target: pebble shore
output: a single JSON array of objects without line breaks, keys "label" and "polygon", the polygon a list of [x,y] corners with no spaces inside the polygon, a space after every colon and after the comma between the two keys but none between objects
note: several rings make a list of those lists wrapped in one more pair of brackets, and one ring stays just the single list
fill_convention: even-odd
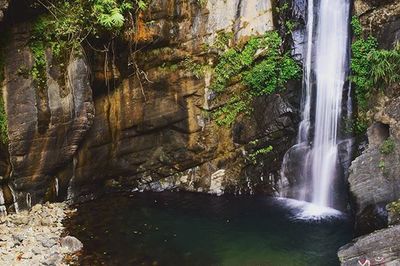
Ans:
[{"label": "pebble shore", "polygon": [[82,243],[74,237],[69,236],[63,237],[64,227],[62,223],[63,219],[68,215],[73,213],[65,203],[47,203],[43,205],[34,205],[30,211],[22,211],[18,213],[0,217],[0,265],[68,265],[66,258],[73,259],[75,253],[83,247]]}]

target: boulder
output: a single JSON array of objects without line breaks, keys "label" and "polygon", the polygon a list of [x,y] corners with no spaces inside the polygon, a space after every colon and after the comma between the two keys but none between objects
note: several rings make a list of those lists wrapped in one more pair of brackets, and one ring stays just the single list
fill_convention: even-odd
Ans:
[{"label": "boulder", "polygon": [[65,236],[67,237],[63,237],[60,242],[62,248],[64,248],[69,253],[73,253],[78,251],[82,249],[83,247],[83,245],[81,241],[76,238],[72,236]]},{"label": "boulder", "polygon": [[[393,266],[400,265],[400,225],[377,231],[369,235],[363,236],[354,240],[354,241],[340,248],[338,252],[338,256],[342,266],[367,265],[387,265]],[[364,264],[369,262],[369,264]]]},{"label": "boulder", "polygon": [[[350,189],[355,202],[356,216],[356,228],[359,234],[365,234],[384,227],[387,223],[387,215],[385,207],[388,203],[392,202],[400,198],[400,166],[398,163],[400,159],[400,98],[395,98],[380,111],[375,116],[375,122],[368,130],[369,147],[351,163],[349,179]],[[385,145],[390,146],[385,149]]]}]

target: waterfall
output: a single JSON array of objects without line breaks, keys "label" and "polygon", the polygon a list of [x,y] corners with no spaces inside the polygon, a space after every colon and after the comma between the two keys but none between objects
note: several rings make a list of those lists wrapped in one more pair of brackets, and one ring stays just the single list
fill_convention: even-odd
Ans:
[{"label": "waterfall", "polygon": [[304,65],[304,85],[305,91],[303,92],[302,105],[302,120],[299,127],[299,131],[298,136],[297,143],[304,143],[308,141],[309,137],[309,133],[311,121],[311,89],[312,85],[311,80],[312,53],[313,45],[314,19],[314,0],[309,0],[307,10],[307,33],[306,58]]},{"label": "waterfall", "polygon": [[[308,0],[307,9],[307,17],[303,65],[304,63],[303,94],[301,104],[302,118],[297,139],[297,144],[288,151],[282,165],[282,177],[290,180],[298,186],[298,191],[289,196],[304,200],[310,201],[316,205],[326,207],[333,207],[333,181],[341,174],[338,167],[339,156],[338,152],[339,138],[339,125],[341,121],[343,96],[347,97],[347,116],[351,117],[351,91],[345,89],[348,66],[349,17],[350,5],[349,0]],[[344,95],[345,90],[348,94]]]},{"label": "waterfall", "polygon": [[7,214],[7,210],[5,206],[5,201],[2,188],[0,186],[0,217],[5,215]]},{"label": "waterfall", "polygon": [[348,32],[349,5],[348,0],[321,0],[318,12],[318,20],[316,36],[316,45],[315,65],[314,69],[316,78],[316,99],[314,137],[312,155],[313,203],[323,206],[329,206],[332,192],[330,188],[336,174],[336,169],[338,153],[338,127],[341,115],[343,91],[347,70]]}]

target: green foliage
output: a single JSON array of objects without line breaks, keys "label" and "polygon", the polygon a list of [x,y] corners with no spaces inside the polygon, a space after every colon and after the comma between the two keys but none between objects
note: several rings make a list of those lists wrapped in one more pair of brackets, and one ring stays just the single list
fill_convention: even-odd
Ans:
[{"label": "green foliage", "polygon": [[[249,40],[242,50],[231,48],[222,54],[214,71],[214,78],[210,88],[217,92],[223,92],[227,86],[229,81],[236,76],[244,72],[243,83],[249,87],[254,95],[270,94],[282,87],[290,79],[299,77],[301,72],[300,66],[286,53],[281,53],[280,49],[280,45],[282,41],[277,32],[273,31],[260,38],[255,37]],[[257,59],[261,56],[265,59],[257,64]]]},{"label": "green foliage", "polygon": [[191,73],[198,79],[203,78],[207,69],[207,65],[196,63],[193,59],[189,58],[185,58],[185,59],[182,63],[183,66],[187,72]]},{"label": "green foliage", "polygon": [[287,31],[288,34],[292,33],[294,29],[295,29],[297,25],[296,22],[289,20],[285,22],[285,24]]},{"label": "green foliage", "polygon": [[289,80],[293,79],[300,78],[301,70],[297,62],[287,55],[274,57],[274,56],[268,57],[260,63],[255,66],[249,71],[245,74],[244,78],[244,82],[247,86],[251,88],[253,93],[256,95],[261,95],[274,93],[277,90],[284,87],[285,83]]},{"label": "green foliage", "polygon": [[220,126],[231,126],[239,114],[250,114],[251,110],[248,94],[244,94],[246,95],[240,97],[238,96],[233,96],[228,103],[219,108],[212,113],[212,118],[215,119],[217,125]]},{"label": "green foliage", "polygon": [[372,77],[372,69],[374,66],[374,62],[369,59],[371,55],[377,48],[377,43],[376,39],[372,37],[368,37],[367,39],[359,39],[353,42],[352,46],[352,50],[351,69],[352,70],[351,81],[355,84],[356,88],[356,96],[358,105],[361,110],[365,110],[368,106],[368,102],[374,87],[374,83]]},{"label": "green foliage", "polygon": [[362,35],[362,31],[363,32],[361,23],[358,17],[357,16],[353,16],[351,22],[351,24],[354,36],[356,37],[360,37]]},{"label": "green foliage", "polygon": [[392,84],[400,82],[400,46],[398,45],[393,49],[389,50],[379,49],[377,39],[371,36],[363,36],[362,25],[357,17],[353,17],[351,23],[355,37],[355,39],[352,44],[352,51],[351,68],[352,72],[350,79],[355,86],[355,91],[359,112],[356,127],[360,131],[365,131],[368,125],[368,121],[366,118],[366,112],[368,109],[370,100],[376,91],[384,86],[391,86]]},{"label": "green foliage", "polygon": [[234,34],[235,33],[231,32],[222,31],[218,33],[214,42],[210,48],[216,49],[217,50],[224,51],[228,48],[229,48],[230,43],[233,39],[234,38]]},{"label": "green foliage", "polygon": [[[132,3],[128,1],[122,1],[118,2],[115,0],[92,0],[92,7],[93,15],[97,20],[97,24],[103,27],[108,30],[117,30],[121,28],[124,24],[125,20],[124,15],[127,12],[132,11],[133,7]],[[139,9],[146,9],[147,5],[145,1],[137,1]]]},{"label": "green foliage", "polygon": [[400,199],[398,200],[393,202],[387,205],[387,210],[397,215],[400,215]]},{"label": "green foliage", "polygon": [[47,79],[46,74],[46,68],[45,51],[45,47],[43,42],[39,41],[36,41],[31,43],[30,47],[33,55],[34,61],[34,63],[30,73],[34,82],[35,82],[37,87],[42,89],[47,87],[46,86]]},{"label": "green foliage", "polygon": [[99,33],[106,32],[113,35],[120,34],[125,22],[125,16],[135,10],[144,10],[147,6],[146,0],[136,0],[132,1],[124,0],[71,0],[67,1],[61,0],[35,0],[35,4],[46,8],[48,12],[38,17],[34,25],[31,40],[29,45],[34,58],[34,63],[30,73],[37,87],[41,89],[46,88],[46,62],[45,55],[48,48],[50,47],[55,60],[61,68],[65,67],[71,53],[77,53],[80,49],[81,43],[89,36],[98,37]]},{"label": "green foliage", "polygon": [[270,144],[270,146],[259,149],[254,152],[250,154],[249,155],[250,159],[254,164],[257,160],[257,157],[261,155],[265,155],[273,151],[273,148]]},{"label": "green foliage", "polygon": [[379,87],[386,86],[400,82],[400,46],[398,43],[394,49],[388,50],[376,50],[372,52],[369,58],[373,63],[373,67],[371,73],[371,77],[373,82],[375,86]]},{"label": "green foliage", "polygon": [[220,58],[219,63],[216,67],[214,71],[214,79],[212,84],[211,89],[217,92],[223,92],[227,85],[227,82],[236,75],[238,75],[244,67],[244,63],[241,54],[232,48],[226,51]]},{"label": "green foliage", "polygon": [[364,118],[362,118],[363,114],[362,111],[357,118],[357,120],[355,122],[354,132],[357,134],[363,134],[368,128],[368,120]]},{"label": "green foliage", "polygon": [[286,1],[281,7],[276,7],[276,9],[275,9],[277,13],[283,13],[287,11],[288,9],[289,11],[289,5]]},{"label": "green foliage", "polygon": [[395,149],[395,143],[393,139],[391,138],[387,138],[382,144],[380,148],[380,152],[383,154],[387,155],[393,153]]},{"label": "green foliage", "polygon": [[205,7],[207,5],[207,1],[209,0],[196,0],[197,2],[201,7]]},{"label": "green foliage", "polygon": [[[8,126],[7,115],[4,102],[2,90],[0,90],[0,142],[5,145],[8,141]],[[3,83],[5,78],[4,74],[5,66],[5,53],[6,45],[8,41],[9,37],[9,33],[8,32],[4,32],[0,37],[0,89],[3,88]]]},{"label": "green foliage", "polygon": [[95,36],[100,32],[107,31],[115,34],[119,34],[125,22],[126,15],[135,10],[142,10],[147,8],[147,1],[143,0],[136,0],[132,1],[124,0],[72,0],[68,1],[54,0],[48,0],[43,2],[39,1],[48,10],[48,14],[40,18],[35,27],[35,32],[39,33],[41,39],[45,39],[55,41],[81,42],[90,35]]},{"label": "green foliage", "polygon": [[385,164],[384,160],[380,160],[378,166],[379,167],[381,171],[385,171]]},{"label": "green foliage", "polygon": [[222,121],[216,123],[220,125],[231,125],[238,114],[242,112],[249,113],[247,105],[249,105],[254,97],[274,93],[284,87],[285,83],[292,79],[300,78],[301,74],[301,69],[298,63],[288,54],[281,51],[281,47],[282,40],[277,32],[271,31],[260,37],[252,37],[241,49],[237,47],[233,48],[228,48],[220,57],[218,63],[215,68],[212,82],[210,87],[214,92],[223,93],[232,80],[240,81],[247,87],[246,100],[239,104],[236,98],[231,98],[234,100],[228,103],[227,107],[218,109],[215,113],[215,117],[223,117]]}]

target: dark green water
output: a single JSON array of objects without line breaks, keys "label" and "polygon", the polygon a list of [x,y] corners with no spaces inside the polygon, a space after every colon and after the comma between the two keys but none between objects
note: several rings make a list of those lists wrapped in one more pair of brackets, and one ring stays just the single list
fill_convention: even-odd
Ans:
[{"label": "dark green water", "polygon": [[84,250],[79,263],[83,265],[229,265],[271,265],[275,266],[308,265],[339,265],[336,255],[337,249],[352,238],[351,222],[345,218],[316,221],[308,221],[292,219],[296,211],[287,207],[278,200],[262,197],[217,197],[199,194],[181,193],[138,193],[129,195],[125,194],[111,194],[90,202],[78,205],[77,215],[69,219],[66,224],[71,234],[79,238],[84,244]]}]

